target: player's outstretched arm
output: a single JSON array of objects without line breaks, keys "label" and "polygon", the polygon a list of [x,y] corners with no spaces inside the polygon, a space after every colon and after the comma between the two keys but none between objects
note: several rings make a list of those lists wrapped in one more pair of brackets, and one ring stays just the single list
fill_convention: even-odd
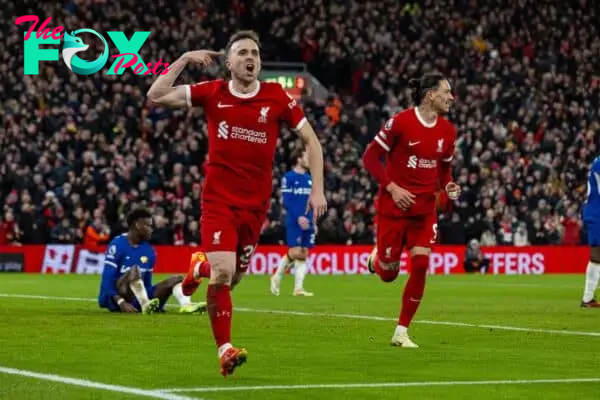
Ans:
[{"label": "player's outstretched arm", "polygon": [[201,50],[184,53],[177,61],[171,65],[167,74],[163,75],[159,75],[155,82],[151,86],[147,94],[148,98],[153,102],[167,107],[178,108],[188,107],[186,90],[185,86],[173,86],[174,82],[189,62],[206,66],[212,62],[213,57],[220,55],[221,53],[208,50]]},{"label": "player's outstretched arm", "polygon": [[299,128],[298,133],[304,144],[308,152],[310,173],[313,181],[311,194],[307,204],[307,209],[312,208],[314,212],[314,218],[315,222],[320,217],[327,211],[327,204],[324,192],[324,170],[323,153],[321,145],[315,132],[310,124],[306,122]]}]

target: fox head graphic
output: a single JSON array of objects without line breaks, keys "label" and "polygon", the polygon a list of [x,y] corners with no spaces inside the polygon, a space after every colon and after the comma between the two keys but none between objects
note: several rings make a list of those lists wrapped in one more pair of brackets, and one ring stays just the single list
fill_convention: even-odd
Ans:
[{"label": "fox head graphic", "polygon": [[[99,34],[93,30],[89,29],[80,29],[70,34],[65,31],[62,53],[63,59],[68,68],[77,73],[83,75],[88,75],[99,71],[105,64],[108,58],[108,45],[105,39]],[[81,38],[75,36],[79,33],[83,33],[85,32],[94,34],[100,38],[104,44],[104,50],[101,56],[96,60],[90,62],[90,61],[83,60],[75,54],[86,50],[90,47],[84,43]]]},{"label": "fox head graphic", "polygon": [[70,34],[65,31],[63,49],[62,51],[63,59],[65,63],[69,69],[73,70],[72,65],[72,60],[74,55],[79,52],[87,50],[90,47],[84,43],[81,38],[75,36],[73,32]]}]

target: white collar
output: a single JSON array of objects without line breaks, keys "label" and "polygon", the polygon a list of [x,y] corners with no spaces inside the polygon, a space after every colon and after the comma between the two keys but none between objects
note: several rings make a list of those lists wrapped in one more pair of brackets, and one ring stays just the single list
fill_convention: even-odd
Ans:
[{"label": "white collar", "polygon": [[257,84],[255,89],[251,92],[247,93],[241,93],[235,90],[233,86],[233,81],[229,81],[229,85],[228,86],[230,93],[234,96],[239,98],[246,99],[251,98],[257,95],[260,89],[260,81],[257,80]]},{"label": "white collar", "polygon": [[422,125],[427,128],[432,128],[436,125],[437,121],[437,116],[436,119],[431,123],[427,123],[423,118],[420,113],[417,106],[416,108],[415,106],[414,110],[417,118]]}]

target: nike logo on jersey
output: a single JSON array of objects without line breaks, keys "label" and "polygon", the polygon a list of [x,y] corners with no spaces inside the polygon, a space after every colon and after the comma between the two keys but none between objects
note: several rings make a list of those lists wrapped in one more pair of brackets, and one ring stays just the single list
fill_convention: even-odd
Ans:
[{"label": "nike logo on jersey", "polygon": [[409,141],[408,145],[410,146],[414,146],[420,143],[420,141],[416,141],[416,142]]},{"label": "nike logo on jersey", "polygon": [[233,105],[224,104],[223,105],[220,101],[217,106],[219,107],[217,108],[224,108],[233,107]]}]

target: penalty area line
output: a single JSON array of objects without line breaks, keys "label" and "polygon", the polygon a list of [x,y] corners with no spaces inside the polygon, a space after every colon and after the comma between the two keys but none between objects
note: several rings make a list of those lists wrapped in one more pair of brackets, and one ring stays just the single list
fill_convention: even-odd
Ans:
[{"label": "penalty area line", "polygon": [[[416,324],[435,325],[441,325],[453,327],[460,327],[507,331],[525,332],[549,334],[579,336],[600,337],[600,332],[578,331],[510,326],[489,324],[479,324],[453,321],[416,320],[412,322]],[[338,313],[312,312],[308,312],[285,310],[261,309],[238,307],[234,307],[234,311],[269,314],[289,315],[315,317],[335,318],[365,320],[378,321],[397,321],[397,318],[350,314]],[[97,302],[97,300],[92,298],[66,297],[54,296],[0,293],[0,298],[14,298],[48,300],[65,301],[92,302]],[[179,307],[172,304],[167,304],[168,307]]]},{"label": "penalty area line", "polygon": [[185,388],[157,389],[157,391],[164,393],[193,392],[222,392],[245,391],[270,390],[291,390],[314,389],[350,389],[404,387],[424,387],[447,386],[463,386],[486,385],[519,385],[544,384],[594,383],[600,382],[600,378],[573,378],[569,379],[546,379],[524,380],[494,380],[472,381],[441,381],[374,383],[322,384],[288,385],[241,386],[232,386]]},{"label": "penalty area line", "polygon": [[0,366],[0,374],[12,375],[36,379],[46,381],[56,382],[67,385],[76,386],[113,392],[118,393],[130,394],[138,396],[145,397],[167,400],[191,400],[189,399],[202,400],[197,398],[178,395],[166,392],[154,390],[148,390],[137,388],[108,384],[87,380],[66,377],[58,375],[42,373],[31,371],[4,367]]}]

